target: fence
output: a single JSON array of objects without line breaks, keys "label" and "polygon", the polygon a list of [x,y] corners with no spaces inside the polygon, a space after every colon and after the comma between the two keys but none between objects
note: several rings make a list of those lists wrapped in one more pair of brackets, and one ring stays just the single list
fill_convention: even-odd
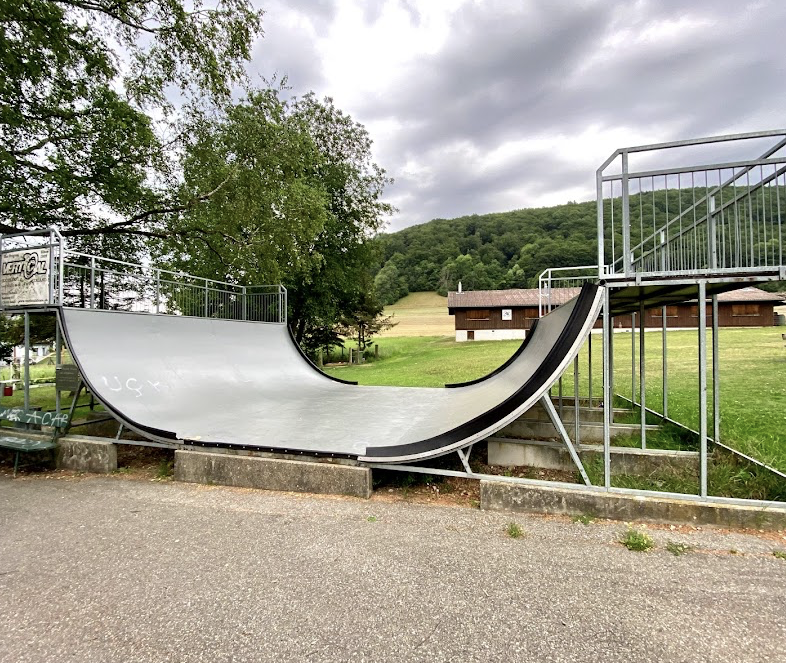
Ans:
[{"label": "fence", "polygon": [[[785,276],[784,219],[786,212],[786,130],[700,139],[617,150],[597,171],[599,265],[606,265],[606,277],[702,275],[754,275]],[[651,168],[657,158],[666,162],[665,154],[717,152],[724,147],[722,157],[734,153],[734,158],[707,163],[700,162],[689,166]],[[769,146],[755,158],[736,158],[741,150],[760,149],[763,143]],[[632,169],[630,161],[634,156],[645,165],[642,169]]]},{"label": "fence", "polygon": [[[244,286],[158,268],[148,264],[138,264],[80,253],[68,250],[62,237],[56,230],[47,230],[21,235],[0,237],[0,257],[14,255],[21,251],[48,250],[48,295],[44,292],[39,303],[72,307],[279,323],[287,323],[287,290],[281,285]],[[10,308],[7,296],[0,293],[3,308]]]}]

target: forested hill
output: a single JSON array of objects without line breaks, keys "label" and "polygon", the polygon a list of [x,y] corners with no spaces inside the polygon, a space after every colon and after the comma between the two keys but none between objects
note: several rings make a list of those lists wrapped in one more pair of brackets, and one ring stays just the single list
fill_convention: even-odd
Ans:
[{"label": "forested hill", "polygon": [[597,263],[596,206],[594,202],[572,203],[551,207],[463,217],[452,219],[437,219],[390,234],[383,234],[377,239],[382,249],[381,268],[375,279],[377,292],[384,303],[392,303],[408,292],[433,290],[445,294],[447,290],[455,289],[459,279],[465,289],[484,289],[530,287],[537,286],[537,275],[546,268]]}]

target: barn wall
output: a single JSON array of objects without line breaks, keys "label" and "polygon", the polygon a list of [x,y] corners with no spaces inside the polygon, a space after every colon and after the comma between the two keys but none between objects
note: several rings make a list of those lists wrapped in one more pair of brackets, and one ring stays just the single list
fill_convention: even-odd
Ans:
[{"label": "barn wall", "polygon": [[[529,330],[538,316],[538,306],[512,308],[512,321],[502,321],[502,308],[476,309],[455,309],[455,329],[464,331],[475,330]],[[719,327],[758,327],[774,325],[774,304],[769,302],[728,303],[719,303]],[[696,304],[686,303],[667,307],[667,328],[694,328],[698,326],[698,308]],[[645,327],[650,328],[662,328],[661,307],[645,311]],[[631,328],[631,315],[616,316],[613,322],[615,328]],[[707,322],[711,325],[711,304],[706,306],[707,314]],[[602,328],[602,321],[599,317],[594,328]]]}]

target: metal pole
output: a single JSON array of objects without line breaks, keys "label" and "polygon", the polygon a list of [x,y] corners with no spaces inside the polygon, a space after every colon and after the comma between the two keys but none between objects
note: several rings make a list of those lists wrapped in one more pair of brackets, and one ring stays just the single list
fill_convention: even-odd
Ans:
[{"label": "metal pole", "polygon": [[699,346],[698,358],[699,364],[699,408],[700,424],[699,428],[700,450],[700,497],[707,497],[707,387],[706,364],[706,284],[703,280],[698,283],[698,302],[699,324],[698,336]]},{"label": "metal pole", "polygon": [[561,419],[563,416],[563,384],[562,375],[560,375],[558,382],[558,397],[559,415]]},{"label": "metal pole", "polygon": [[64,268],[66,247],[65,240],[60,234],[59,236],[59,246],[58,250],[59,256],[59,271],[58,294],[58,304],[62,306],[63,304],[64,282]]},{"label": "metal pole", "polygon": [[209,317],[209,286],[208,281],[209,280],[205,279],[205,289],[204,304],[205,310],[204,317]]},{"label": "metal pole", "polygon": [[24,317],[24,348],[25,352],[24,363],[24,408],[25,412],[29,411],[30,399],[29,389],[30,385],[30,372],[29,368],[30,350],[30,331],[29,312],[25,310]]},{"label": "metal pole", "polygon": [[[610,386],[609,390],[611,399],[613,400],[614,390],[614,326],[613,328],[614,322],[613,316],[609,312],[609,326],[610,330],[608,339],[609,357],[608,361],[609,365],[609,382]],[[612,411],[612,422],[613,420],[613,409]],[[609,297],[609,303],[610,301],[610,295]]]},{"label": "metal pole", "polygon": [[622,175],[621,179],[622,191],[622,221],[623,243],[623,268],[626,276],[631,275],[631,261],[630,222],[629,195],[629,180],[628,153],[624,150],[621,155],[622,165]]},{"label": "metal pole", "polygon": [[242,288],[242,320],[247,320],[247,289],[244,285]]},{"label": "metal pole", "polygon": [[604,471],[604,485],[606,489],[610,489],[610,431],[612,406],[611,377],[611,358],[612,354],[610,320],[610,299],[608,286],[604,286],[603,325],[603,423]]},{"label": "metal pole", "polygon": [[716,443],[720,441],[720,386],[719,381],[720,377],[719,372],[719,330],[718,307],[718,299],[717,295],[712,295],[712,365],[713,387],[713,439]]},{"label": "metal pole", "polygon": [[91,309],[95,308],[95,257],[91,257],[90,272],[90,307]]},{"label": "metal pole", "polygon": [[593,378],[592,365],[592,330],[590,330],[590,334],[588,336],[588,404],[591,409],[592,406],[592,382]]},{"label": "metal pole", "polygon": [[662,378],[663,400],[663,413],[664,417],[668,417],[668,395],[667,350],[667,308],[664,304],[662,308]]},{"label": "metal pole", "polygon": [[160,270],[156,268],[155,272],[156,304],[155,303],[156,309],[156,314],[160,313]]},{"label": "metal pole", "polygon": [[646,450],[646,394],[645,371],[645,311],[643,302],[641,302],[639,313],[639,354],[640,396],[641,448]]},{"label": "metal pole", "polygon": [[50,229],[49,236],[49,272],[48,295],[48,304],[54,304],[54,234]]},{"label": "metal pole", "polygon": [[637,315],[634,311],[631,315],[631,392],[631,401],[636,402],[636,319]]},{"label": "metal pole", "polygon": [[574,440],[577,447],[580,445],[580,420],[579,397],[579,390],[578,386],[579,382],[579,360],[578,353],[574,359],[574,399],[575,435]]},{"label": "metal pole", "polygon": [[[596,171],[596,196],[597,218],[598,254],[598,261],[599,279],[603,276],[605,263],[604,250],[605,235],[603,201],[603,186],[602,171]],[[614,259],[612,255],[612,263]]]},{"label": "metal pole", "polygon": [[[62,339],[60,327],[60,316],[56,315],[55,342],[55,359],[56,375],[62,364]],[[55,396],[55,405],[56,415],[60,416],[61,408],[61,399],[60,390],[58,389],[56,383]]]}]

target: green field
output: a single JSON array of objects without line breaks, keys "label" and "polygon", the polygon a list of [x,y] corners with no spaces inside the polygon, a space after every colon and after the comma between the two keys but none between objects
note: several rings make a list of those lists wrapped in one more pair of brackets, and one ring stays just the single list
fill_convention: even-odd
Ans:
[{"label": "green field", "polygon": [[[786,472],[786,351],[779,327],[753,329],[722,329],[719,337],[721,375],[721,437],[722,441]],[[359,366],[331,366],[326,370],[334,376],[368,385],[439,387],[446,383],[464,381],[483,376],[504,362],[518,347],[518,341],[457,342],[446,338],[388,338],[379,340],[380,360]],[[698,428],[698,382],[697,331],[673,331],[668,333],[669,416],[690,427]],[[662,357],[660,332],[647,332],[646,374],[647,378],[647,405],[660,412],[662,405]],[[615,337],[615,392],[628,397],[631,392],[631,336],[619,332]],[[593,398],[601,395],[601,374],[602,344],[597,336],[593,341]],[[586,395],[588,355],[586,343],[579,357],[581,395]],[[563,381],[564,394],[573,394],[573,369],[571,365]],[[711,408],[712,397],[710,380],[707,405]]]},{"label": "green field", "polygon": [[448,314],[447,303],[447,298],[432,292],[416,292],[411,293],[392,305],[385,308],[385,315],[393,316],[393,320],[396,324],[393,328],[384,332],[380,337],[385,338],[428,336],[455,336],[454,327],[454,318]]}]

